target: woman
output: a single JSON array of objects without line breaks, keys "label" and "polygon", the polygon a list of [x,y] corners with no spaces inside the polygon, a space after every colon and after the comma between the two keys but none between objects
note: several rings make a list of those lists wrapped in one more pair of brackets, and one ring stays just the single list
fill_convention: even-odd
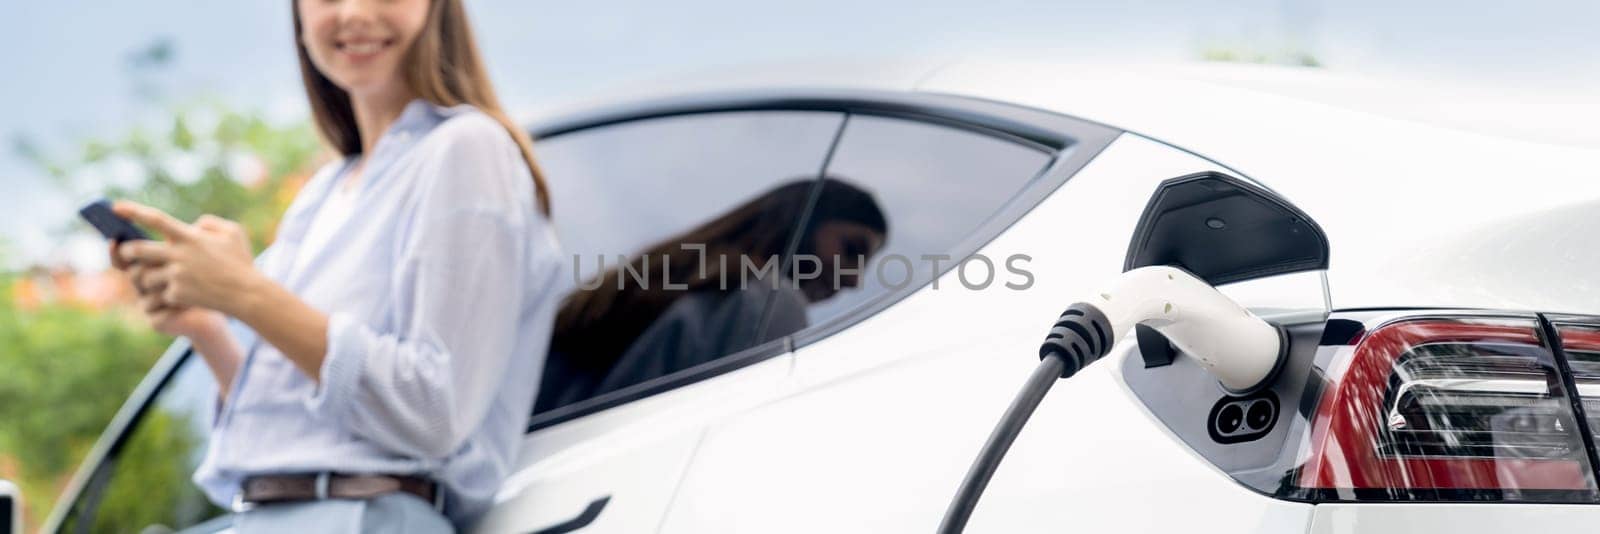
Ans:
[{"label": "woman", "polygon": [[511,466],[535,391],[561,286],[559,252],[550,227],[547,195],[526,137],[500,111],[459,0],[298,0],[293,9],[301,73],[319,131],[342,156],[308,181],[283,218],[276,241],[252,264],[245,233],[233,222],[207,216],[187,225],[149,207],[121,201],[115,211],[160,233],[166,241],[127,242],[113,248],[118,267],[128,269],[145,311],[159,331],[189,338],[218,381],[221,397],[209,447],[194,480],[219,504],[233,503],[238,532],[349,531],[450,531],[484,512]]},{"label": "woman", "polygon": [[[888,223],[873,195],[839,178],[801,179],[774,188],[681,235],[666,239],[629,260],[630,269],[614,266],[566,298],[557,316],[550,361],[536,405],[540,412],[689,368],[795,332],[806,326],[806,305],[829,299],[842,289],[859,285],[859,271],[881,249],[888,236]],[[644,280],[630,273],[665,273],[665,279]],[[802,219],[806,227],[795,232]]]}]

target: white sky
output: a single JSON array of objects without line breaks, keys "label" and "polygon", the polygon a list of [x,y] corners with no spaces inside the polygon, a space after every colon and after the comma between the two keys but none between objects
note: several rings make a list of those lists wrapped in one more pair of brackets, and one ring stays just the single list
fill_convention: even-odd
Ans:
[{"label": "white sky", "polygon": [[[842,0],[772,3],[724,0],[555,2],[507,0],[467,0],[481,43],[502,96],[514,116],[630,81],[726,66],[780,61],[924,55],[1156,61],[1193,59],[1207,43],[1236,44],[1268,50],[1293,45],[1311,52],[1330,69],[1529,95],[1600,93],[1600,2],[1581,0],[1513,2],[1484,1],[1284,0],[1186,1],[1178,0],[1032,1]],[[290,121],[305,114],[292,52],[288,1],[142,0],[138,2],[68,0],[8,2],[0,8],[0,101],[7,103],[0,119],[0,238],[11,242],[16,261],[62,261],[99,253],[99,241],[88,235],[63,240],[81,198],[58,189],[13,154],[12,140],[23,135],[54,150],[71,149],[84,137],[114,134],[166,111],[139,104],[125,58],[161,37],[175,44],[175,61],[162,87],[174,102],[209,96]],[[1556,123],[1551,128],[1594,128],[1594,124]]]}]

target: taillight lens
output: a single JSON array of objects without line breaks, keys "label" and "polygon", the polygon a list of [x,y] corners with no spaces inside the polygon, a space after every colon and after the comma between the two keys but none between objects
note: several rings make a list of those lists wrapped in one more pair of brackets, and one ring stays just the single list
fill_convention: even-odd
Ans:
[{"label": "taillight lens", "polygon": [[[1569,396],[1553,352],[1546,347],[1539,323],[1531,319],[1414,319],[1387,324],[1369,332],[1331,363],[1311,419],[1308,457],[1291,484],[1308,497],[1318,500],[1503,500],[1554,502],[1593,502],[1596,497],[1594,476]],[[1600,352],[1594,360],[1592,387],[1600,388]]]},{"label": "taillight lens", "polygon": [[1591,434],[1600,431],[1600,327],[1581,325],[1557,323],[1557,328],[1564,347],[1564,352],[1573,374],[1577,392],[1581,400]]}]

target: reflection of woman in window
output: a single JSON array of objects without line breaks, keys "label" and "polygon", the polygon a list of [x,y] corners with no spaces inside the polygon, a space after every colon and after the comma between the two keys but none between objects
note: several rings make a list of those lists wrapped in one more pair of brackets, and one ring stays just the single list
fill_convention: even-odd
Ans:
[{"label": "reflection of woman in window", "polygon": [[[790,182],[771,190],[686,233],[665,240],[629,260],[630,269],[614,266],[568,297],[559,312],[551,347],[552,357],[538,404],[541,411],[684,369],[794,332],[806,326],[805,305],[828,299],[843,289],[860,285],[859,271],[888,237],[887,221],[872,195],[844,181],[830,178]],[[804,214],[804,230],[794,231]]]},{"label": "reflection of woman in window", "polygon": [[232,521],[235,532],[381,531],[442,532],[468,523],[488,508],[513,463],[534,393],[525,379],[539,372],[560,292],[560,254],[550,226],[546,194],[526,137],[500,110],[459,0],[299,0],[291,6],[302,78],[320,134],[341,154],[306,184],[284,216],[276,241],[253,265],[246,237],[238,224],[210,217],[189,225],[147,206],[118,202],[117,212],[159,230],[166,240],[126,242],[117,248],[119,265],[129,270],[147,313],[160,331],[188,338],[214,374],[223,396],[208,451],[194,478],[215,502],[240,504]]}]

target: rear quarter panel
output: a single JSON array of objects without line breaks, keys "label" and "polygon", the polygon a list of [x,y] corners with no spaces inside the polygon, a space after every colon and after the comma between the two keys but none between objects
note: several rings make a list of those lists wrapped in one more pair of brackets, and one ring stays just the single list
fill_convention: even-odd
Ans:
[{"label": "rear quarter panel", "polygon": [[[1376,114],[1360,109],[1289,96],[1294,90],[1270,92],[1223,79],[1227,76],[1198,77],[1178,71],[1097,70],[1058,65],[975,62],[945,68],[918,85],[920,90],[1008,101],[1079,116],[1168,142],[1223,163],[1283,194],[1320,223],[1332,244],[1329,277],[1333,308],[1400,307],[1488,308],[1600,314],[1600,285],[1589,267],[1600,260],[1600,188],[1600,148],[1537,143]],[[1474,108],[1460,105],[1457,115],[1472,116]]]},{"label": "rear quarter panel", "polygon": [[[997,262],[1013,253],[1028,253],[1035,284],[1028,290],[962,288],[953,272],[945,274],[939,290],[927,288],[853,327],[795,352],[794,369],[776,400],[713,426],[697,452],[662,529],[666,532],[927,532],[935,529],[964,472],[1018,386],[1036,363],[1037,341],[1066,304],[1120,272],[1128,240],[1149,194],[1160,180],[1216,167],[1212,163],[1137,136],[1122,136],[1033,211],[982,250]],[[1312,506],[1274,500],[1242,488],[1189,451],[1148,414],[1115,374],[1116,362],[1108,360],[1055,387],[1003,463],[973,517],[968,532],[1300,532],[1309,526]]]}]

